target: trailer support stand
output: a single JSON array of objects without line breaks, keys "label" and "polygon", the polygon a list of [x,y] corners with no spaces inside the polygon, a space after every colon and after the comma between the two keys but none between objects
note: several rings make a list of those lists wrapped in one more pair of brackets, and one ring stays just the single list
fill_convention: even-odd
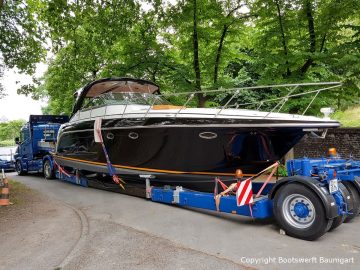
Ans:
[{"label": "trailer support stand", "polygon": [[145,179],[146,189],[146,193],[145,195],[146,199],[151,199],[151,192],[152,188],[151,186],[150,179],[152,179],[156,177],[153,175],[139,175],[139,177]]}]

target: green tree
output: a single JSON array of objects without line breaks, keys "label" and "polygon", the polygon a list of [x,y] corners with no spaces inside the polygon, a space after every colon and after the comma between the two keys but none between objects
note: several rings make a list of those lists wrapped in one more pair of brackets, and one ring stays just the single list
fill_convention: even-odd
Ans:
[{"label": "green tree", "polygon": [[[319,97],[311,108],[309,113],[317,113],[321,106],[333,106],[342,109],[340,100],[346,101],[346,105],[352,102],[359,102],[359,80],[357,76],[359,61],[357,43],[352,40],[356,40],[356,26],[359,22],[357,12],[360,7],[360,2],[353,0],[334,1],[328,0],[315,1],[311,0],[298,0],[294,1],[282,0],[257,0],[251,2],[250,8],[252,12],[258,14],[251,21],[246,30],[251,39],[251,46],[246,49],[251,52],[252,60],[248,59],[247,64],[251,61],[251,72],[247,74],[256,79],[258,84],[268,84],[292,82],[325,81],[345,81],[345,87],[337,91],[322,92]],[[284,111],[301,112],[313,97],[309,96],[292,100],[284,107]],[[234,61],[238,70],[245,67],[243,61]],[[275,91],[269,94],[285,95],[286,91],[280,92]],[[345,62],[351,58],[351,62]]]},{"label": "green tree", "polygon": [[23,120],[15,120],[7,122],[3,123],[0,123],[0,141],[9,140],[14,140],[14,138],[19,136],[19,133],[21,128],[25,123],[25,121]]},{"label": "green tree", "polygon": [[[26,0],[22,1],[16,0],[4,0],[0,2],[0,79],[2,76],[2,70],[5,68],[17,68],[22,72],[33,74],[37,63],[44,59],[46,52],[43,47],[44,40],[44,36],[39,24],[38,25],[35,13],[41,3],[36,0]],[[3,89],[0,86],[0,97]]]},{"label": "green tree", "polygon": [[43,5],[38,11],[39,17],[46,26],[46,31],[52,42],[54,57],[50,60],[49,67],[39,84],[32,87],[23,87],[20,92],[26,94],[31,94],[36,97],[50,96],[49,106],[44,112],[59,113],[70,113],[73,101],[73,94],[76,89],[93,80],[103,76],[115,76],[121,72],[112,68],[118,68],[117,64],[122,63],[122,50],[129,36],[129,32],[139,19],[139,5],[132,1],[113,0],[109,1],[88,1],[82,0],[71,2],[50,0],[52,1],[43,1]]},{"label": "green tree", "polygon": [[[54,56],[50,61],[46,74],[32,85],[23,86],[19,91],[36,97],[49,96],[49,105],[44,111],[54,113],[71,113],[74,90],[95,79],[113,76],[128,76],[149,79],[159,84],[163,92],[184,91],[197,91],[196,99],[189,103],[200,107],[212,104],[222,105],[229,101],[230,95],[204,95],[203,91],[208,89],[280,83],[292,83],[314,81],[343,81],[347,86],[340,91],[323,92],[310,109],[309,113],[317,113],[320,106],[334,106],[344,108],[359,101],[359,19],[356,12],[359,8],[360,2],[356,0],[290,0],[182,0],[172,4],[164,0],[148,0],[149,8],[142,9],[143,1],[99,0],[94,1],[84,0],[71,1],[61,0],[27,0],[33,8],[32,13],[39,21],[36,25],[51,43]],[[258,101],[287,94],[287,90],[272,89],[260,91],[243,91],[232,101],[239,103]],[[311,96],[294,99],[283,107],[283,111],[301,112],[311,100]],[[186,101],[186,96],[173,102]]]},{"label": "green tree", "polygon": [[175,61],[177,68],[182,71],[186,88],[197,92],[197,105],[202,108],[211,96],[205,96],[202,92],[203,89],[216,88],[220,86],[233,85],[234,81],[224,72],[225,67],[229,65],[230,61],[238,55],[239,45],[242,39],[242,32],[244,21],[252,15],[242,13],[241,10],[247,4],[243,1],[219,1],[189,0],[187,1],[180,1],[166,10],[165,23],[164,31],[162,36],[169,46],[168,53]]}]

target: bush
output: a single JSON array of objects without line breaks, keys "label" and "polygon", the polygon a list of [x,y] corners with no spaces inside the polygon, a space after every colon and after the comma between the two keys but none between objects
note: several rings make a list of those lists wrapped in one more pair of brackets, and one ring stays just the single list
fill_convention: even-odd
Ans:
[{"label": "bush", "polygon": [[358,107],[353,107],[348,109],[345,111],[340,111],[336,112],[331,116],[333,119],[337,120],[341,123],[343,127],[360,127],[360,106],[356,106]]},{"label": "bush", "polygon": [[0,147],[13,146],[15,146],[14,140],[10,139],[8,140],[4,140],[0,141]]}]

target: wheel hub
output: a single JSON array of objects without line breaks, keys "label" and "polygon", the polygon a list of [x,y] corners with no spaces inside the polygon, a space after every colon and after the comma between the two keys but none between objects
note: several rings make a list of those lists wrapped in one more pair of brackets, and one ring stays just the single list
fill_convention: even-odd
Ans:
[{"label": "wheel hub", "polygon": [[299,194],[292,194],[287,196],[284,201],[282,206],[282,210],[286,221],[292,226],[300,229],[304,229],[310,227],[313,223],[315,219],[315,208],[313,204],[310,199],[309,199],[303,195]]},{"label": "wheel hub", "polygon": [[305,218],[308,217],[310,211],[308,210],[310,210],[307,206],[307,205],[302,202],[297,202],[292,210],[293,210],[296,215],[301,218]]},{"label": "wheel hub", "polygon": [[48,176],[50,172],[50,167],[46,162],[45,167],[45,171]]}]

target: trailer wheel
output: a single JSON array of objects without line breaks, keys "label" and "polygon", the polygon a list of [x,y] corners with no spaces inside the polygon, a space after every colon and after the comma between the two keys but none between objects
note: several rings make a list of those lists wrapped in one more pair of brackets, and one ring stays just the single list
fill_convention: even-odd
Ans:
[{"label": "trailer wheel", "polygon": [[276,219],[281,228],[285,230],[286,234],[298,238],[306,240],[314,240],[325,234],[330,227],[333,220],[327,219],[322,201],[312,190],[300,184],[294,183],[286,184],[277,191],[274,198],[273,211]]},{"label": "trailer wheel", "polygon": [[341,225],[345,220],[347,216],[346,215],[345,213],[344,215],[340,215],[333,219],[333,222],[329,229],[329,231],[331,231],[335,229]]},{"label": "trailer wheel", "polygon": [[341,182],[344,184],[350,194],[351,197],[353,201],[354,207],[352,211],[352,214],[347,216],[344,222],[348,222],[350,221],[360,213],[360,195],[356,188],[352,185],[354,184],[345,181]]},{"label": "trailer wheel", "polygon": [[15,167],[16,171],[19,176],[27,174],[25,173],[27,172],[23,170],[23,167],[20,160],[17,160],[15,164]]},{"label": "trailer wheel", "polygon": [[47,179],[54,179],[55,177],[55,173],[51,165],[51,164],[50,160],[46,159],[44,163],[43,168],[44,177]]},{"label": "trailer wheel", "polygon": [[[340,215],[335,218],[334,217],[333,223],[330,228],[329,231],[331,231],[338,227],[346,220],[347,216],[346,214],[342,214],[344,215]],[[347,190],[345,186],[340,182],[339,184],[338,182],[339,188],[339,189],[344,190],[344,189]],[[346,207],[344,206],[342,210],[345,212],[346,211]]]}]

